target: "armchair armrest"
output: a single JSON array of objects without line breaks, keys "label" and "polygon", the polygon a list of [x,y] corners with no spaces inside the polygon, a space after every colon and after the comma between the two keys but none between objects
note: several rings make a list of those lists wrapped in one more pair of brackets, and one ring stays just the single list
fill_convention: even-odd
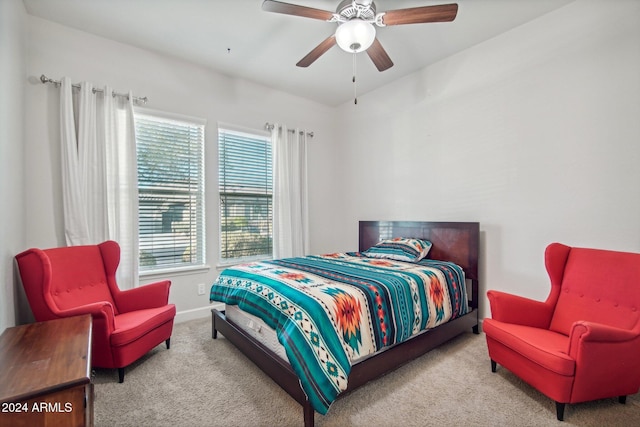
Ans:
[{"label": "armchair armrest", "polygon": [[114,310],[113,306],[108,301],[102,301],[63,310],[56,310],[56,314],[60,317],[69,317],[87,314],[91,314],[94,321],[104,322],[108,335],[115,329]]},{"label": "armchair armrest", "polygon": [[571,326],[567,354],[576,361],[576,367],[574,389],[572,396],[572,401],[581,401],[593,397],[594,390],[597,390],[597,396],[623,395],[636,393],[640,384],[640,359],[638,355],[640,351],[640,323],[632,329],[623,329],[593,322],[583,321],[577,321]]},{"label": "armchair armrest", "polygon": [[515,295],[493,290],[486,292],[490,303],[492,318],[501,322],[517,324],[541,328],[548,328],[551,320],[552,311],[552,307],[547,303],[526,298]]},{"label": "armchair armrest", "polygon": [[114,297],[117,306],[120,312],[129,312],[144,309],[161,307],[168,304],[169,292],[171,281],[166,280],[118,292]]},{"label": "armchair armrest", "polygon": [[577,349],[581,342],[606,343],[622,343],[636,339],[640,339],[640,326],[630,330],[588,321],[578,321],[573,324],[570,332],[569,351],[570,355]]}]

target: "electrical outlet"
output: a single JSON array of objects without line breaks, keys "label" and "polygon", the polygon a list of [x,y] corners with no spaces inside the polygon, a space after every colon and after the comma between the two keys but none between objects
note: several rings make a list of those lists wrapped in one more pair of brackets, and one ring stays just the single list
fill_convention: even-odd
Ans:
[{"label": "electrical outlet", "polygon": [[205,293],[205,284],[198,284],[198,295],[204,295]]}]

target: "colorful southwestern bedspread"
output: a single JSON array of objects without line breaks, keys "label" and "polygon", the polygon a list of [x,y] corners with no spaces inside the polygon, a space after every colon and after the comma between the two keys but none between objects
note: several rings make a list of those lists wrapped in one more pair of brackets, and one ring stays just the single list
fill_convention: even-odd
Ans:
[{"label": "colorful southwestern bedspread", "polygon": [[345,390],[352,361],[408,339],[426,329],[432,328],[469,312],[463,269],[453,263],[429,260],[412,263],[369,257],[353,252],[256,262],[225,269],[211,288],[210,300],[238,306],[243,310],[262,319],[276,331],[279,342],[283,345],[290,363],[300,379],[302,387],[315,411],[325,414],[339,393]]}]

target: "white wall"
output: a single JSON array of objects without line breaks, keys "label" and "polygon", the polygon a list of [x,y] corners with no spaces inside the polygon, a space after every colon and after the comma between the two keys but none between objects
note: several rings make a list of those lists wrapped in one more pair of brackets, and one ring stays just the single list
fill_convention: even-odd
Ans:
[{"label": "white wall", "polygon": [[15,325],[15,288],[13,256],[22,249],[24,240],[23,203],[23,176],[22,172],[23,152],[23,131],[25,74],[24,25],[26,18],[26,12],[20,0],[2,0],[0,4],[0,198],[2,205],[0,212],[0,334],[5,328]]},{"label": "white wall", "polygon": [[[347,103],[339,108],[346,133],[341,136],[339,173],[349,200],[340,219],[344,233],[337,245],[355,248],[357,240],[356,220],[369,219],[479,221],[481,229],[481,296],[488,289],[500,289],[543,300],[550,289],[542,257],[546,245],[556,240],[571,245],[640,252],[640,2],[632,0],[602,1],[578,1],[364,96],[360,96],[357,107]],[[482,300],[481,317],[489,315],[486,298]]]},{"label": "white wall", "polygon": [[209,314],[208,294],[197,296],[197,285],[204,282],[207,290],[217,276],[218,244],[217,155],[217,123],[222,122],[262,130],[266,122],[277,122],[308,129],[316,134],[310,144],[311,220],[313,250],[323,250],[331,244],[323,239],[322,227],[313,225],[323,221],[323,206],[332,206],[332,178],[326,176],[324,166],[331,157],[333,140],[332,129],[334,110],[328,107],[245,81],[225,76],[185,62],[111,41],[30,16],[28,20],[29,36],[27,70],[30,83],[26,89],[26,104],[29,124],[25,130],[26,174],[25,192],[26,212],[26,247],[51,247],[64,245],[61,199],[59,132],[58,114],[59,90],[51,84],[43,85],[37,79],[42,73],[56,80],[68,75],[75,82],[86,80],[99,85],[108,84],[119,92],[133,91],[134,95],[149,97],[147,107],[206,119],[206,195],[207,261],[212,268],[205,272],[146,278],[143,283],[166,277],[172,280],[170,301],[176,304],[180,319]]}]

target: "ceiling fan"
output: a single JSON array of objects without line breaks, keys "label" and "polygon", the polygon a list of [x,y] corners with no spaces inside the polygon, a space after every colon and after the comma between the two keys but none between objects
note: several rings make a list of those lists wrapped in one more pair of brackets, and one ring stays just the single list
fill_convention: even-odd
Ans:
[{"label": "ceiling fan", "polygon": [[342,0],[334,12],[272,0],[265,0],[262,5],[263,10],[270,12],[292,15],[338,23],[335,33],[323,41],[296,64],[300,67],[307,67],[336,44],[346,52],[355,53],[366,51],[378,70],[383,71],[388,69],[394,65],[389,56],[377,38],[375,26],[379,27],[409,24],[453,21],[457,14],[458,4],[451,4],[435,5],[393,10],[377,13],[376,5],[373,0]]}]

